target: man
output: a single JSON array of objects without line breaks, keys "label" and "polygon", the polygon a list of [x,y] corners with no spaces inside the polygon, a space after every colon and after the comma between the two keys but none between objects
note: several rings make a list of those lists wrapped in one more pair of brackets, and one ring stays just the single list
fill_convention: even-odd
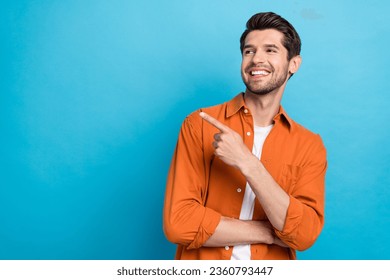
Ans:
[{"label": "man", "polygon": [[320,137],[293,121],[286,113],[280,104],[287,81],[298,70],[301,63],[300,50],[300,38],[293,26],[280,16],[270,12],[256,14],[250,18],[240,39],[242,56],[241,75],[247,89],[228,102],[192,113],[185,120],[182,126],[168,176],[164,210],[164,231],[170,241],[178,244],[176,259],[296,259],[295,250],[304,250],[310,247],[320,234],[324,221],[324,180],[327,163],[326,152]]}]

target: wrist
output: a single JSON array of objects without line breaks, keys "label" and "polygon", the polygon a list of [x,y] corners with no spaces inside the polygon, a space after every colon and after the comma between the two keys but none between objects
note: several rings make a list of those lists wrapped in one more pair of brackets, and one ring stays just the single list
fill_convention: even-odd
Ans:
[{"label": "wrist", "polygon": [[258,244],[261,243],[270,245],[275,242],[275,239],[273,229],[270,223],[265,221],[247,221],[250,222],[253,226],[251,230],[251,234],[253,234],[253,238],[254,242],[252,242]]},{"label": "wrist", "polygon": [[258,158],[251,153],[243,162],[242,166],[240,168],[241,173],[247,178],[254,175],[257,171],[258,173],[261,167],[261,163]]}]

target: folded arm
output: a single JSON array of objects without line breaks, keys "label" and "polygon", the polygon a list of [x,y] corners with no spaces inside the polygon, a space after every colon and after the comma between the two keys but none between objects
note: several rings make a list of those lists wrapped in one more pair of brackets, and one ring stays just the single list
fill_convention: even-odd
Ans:
[{"label": "folded arm", "polygon": [[272,227],[270,223],[266,221],[257,221],[247,220],[247,221],[235,219],[224,217],[222,217],[213,235],[205,242],[203,246],[208,247],[220,247],[228,245],[229,246],[248,244],[257,244],[261,243],[268,244],[275,244],[280,246],[287,247],[275,234]]}]

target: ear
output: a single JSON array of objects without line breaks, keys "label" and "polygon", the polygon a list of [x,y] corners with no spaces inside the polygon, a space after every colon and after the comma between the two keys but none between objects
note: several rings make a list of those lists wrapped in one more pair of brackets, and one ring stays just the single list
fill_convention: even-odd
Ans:
[{"label": "ear", "polygon": [[301,64],[302,60],[302,59],[300,55],[298,55],[294,57],[289,61],[289,72],[291,75],[297,72]]}]

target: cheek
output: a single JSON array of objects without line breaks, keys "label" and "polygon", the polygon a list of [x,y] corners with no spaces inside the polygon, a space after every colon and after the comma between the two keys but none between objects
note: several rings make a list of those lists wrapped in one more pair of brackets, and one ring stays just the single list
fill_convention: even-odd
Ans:
[{"label": "cheek", "polygon": [[250,64],[251,63],[247,61],[249,60],[243,59],[242,63],[241,64],[241,72],[243,75],[247,73],[245,72],[248,67]]},{"label": "cheek", "polygon": [[291,68],[290,64],[287,62],[286,64],[286,61],[282,60],[278,60],[277,62],[276,60],[274,66],[276,71],[279,72],[288,72]]},{"label": "cheek", "polygon": [[245,65],[243,62],[241,65],[241,74],[244,75],[245,73]]},{"label": "cheek", "polygon": [[244,70],[245,68],[245,60],[242,60],[241,65],[241,70]]}]

